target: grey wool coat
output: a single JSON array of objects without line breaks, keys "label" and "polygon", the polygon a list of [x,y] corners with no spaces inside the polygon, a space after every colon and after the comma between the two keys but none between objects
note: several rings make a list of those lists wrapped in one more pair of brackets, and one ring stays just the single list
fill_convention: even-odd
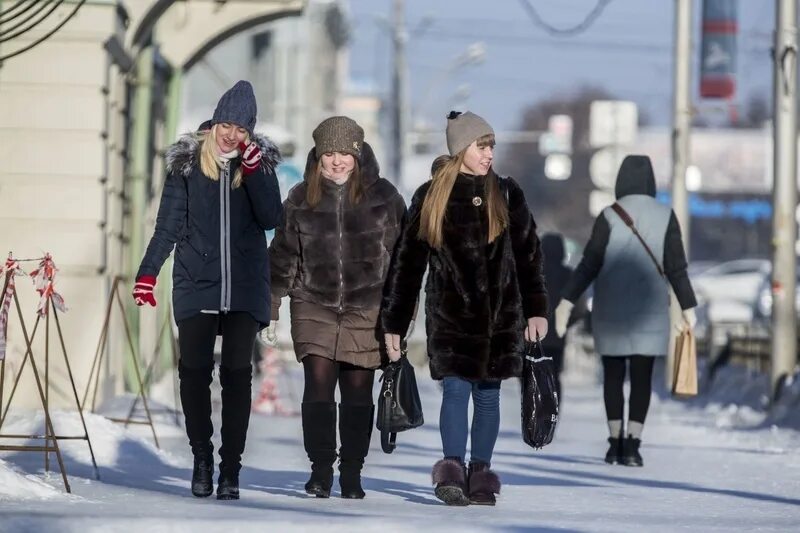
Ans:
[{"label": "grey wool coat", "polygon": [[[382,362],[380,335],[377,327],[383,288],[394,248],[401,231],[406,209],[402,197],[390,182],[379,177],[379,167],[371,147],[364,142],[359,162],[364,193],[359,203],[352,204],[349,199],[349,182],[340,186],[323,178],[322,199],[314,208],[306,202],[307,185],[305,181],[292,188],[284,204],[284,218],[270,246],[272,315],[277,320],[281,298],[289,294],[291,304],[291,327],[295,353],[299,361],[309,355],[316,355],[366,368],[378,368]],[[313,148],[308,157],[305,175],[309,176],[318,163]]]},{"label": "grey wool coat", "polygon": [[616,184],[616,200],[630,215],[637,229],[659,262],[666,276],[666,281],[660,274],[642,244],[614,210],[607,208],[596,219],[591,237],[585,248],[583,257],[574,274],[563,291],[563,297],[574,303],[589,285],[594,281],[594,296],[592,312],[592,328],[597,353],[604,356],[628,356],[632,355],[665,356],[668,348],[670,333],[669,308],[669,283],[675,292],[679,304],[683,310],[696,306],[696,300],[687,272],[687,263],[681,237],[680,227],[672,210],[655,199],[656,188],[654,175],[648,156],[628,156],[621,165]]}]

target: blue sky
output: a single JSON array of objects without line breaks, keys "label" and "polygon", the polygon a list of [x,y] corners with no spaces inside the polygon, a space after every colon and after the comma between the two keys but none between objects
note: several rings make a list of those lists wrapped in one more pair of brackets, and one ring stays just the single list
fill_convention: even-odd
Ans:
[{"label": "blue sky", "polygon": [[[444,116],[451,107],[471,109],[486,116],[500,129],[517,129],[522,108],[551,95],[571,92],[584,85],[604,87],[620,98],[636,101],[656,125],[670,122],[672,90],[673,0],[612,0],[594,25],[577,37],[553,37],[532,23],[517,0],[406,0],[408,26],[411,34],[407,50],[413,113],[431,120],[444,122]],[[356,85],[373,85],[386,95],[389,87],[391,42],[386,25],[392,0],[349,0],[353,30],[350,61],[350,75]],[[739,44],[737,101],[743,102],[754,93],[770,98],[771,87],[771,60],[769,56],[774,22],[774,0],[739,0]],[[597,0],[531,0],[545,19],[556,26],[570,26],[582,20]],[[485,44],[487,55],[483,64],[461,68],[438,82],[434,82],[470,44],[479,41]],[[692,73],[695,102],[701,113],[712,118],[724,113],[716,101],[701,101],[696,97],[699,78],[696,61]],[[702,1],[695,0],[695,51],[700,47],[699,29]],[[468,96],[459,98],[459,90],[468,89]]]}]

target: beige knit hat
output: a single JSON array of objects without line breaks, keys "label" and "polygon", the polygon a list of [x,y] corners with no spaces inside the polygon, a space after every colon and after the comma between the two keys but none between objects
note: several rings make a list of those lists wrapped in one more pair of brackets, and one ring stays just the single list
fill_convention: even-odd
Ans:
[{"label": "beige knit hat", "polygon": [[315,142],[315,149],[318,159],[323,153],[336,152],[351,154],[358,159],[360,156],[364,140],[364,130],[355,121],[348,117],[344,116],[335,116],[327,119],[320,123],[313,132],[312,136]]},{"label": "beige knit hat", "polygon": [[448,149],[451,156],[455,156],[468,147],[474,141],[486,135],[494,135],[494,131],[490,125],[481,117],[469,111],[461,113],[455,111],[451,111],[447,118],[446,136]]}]

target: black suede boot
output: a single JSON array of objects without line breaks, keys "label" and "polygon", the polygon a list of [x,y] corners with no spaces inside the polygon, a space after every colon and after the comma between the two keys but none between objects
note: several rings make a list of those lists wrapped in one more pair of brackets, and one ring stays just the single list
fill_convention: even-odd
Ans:
[{"label": "black suede boot", "polygon": [[302,407],[302,421],[304,445],[306,451],[311,462],[311,477],[305,485],[305,490],[308,494],[321,498],[329,498],[333,480],[333,465],[336,459],[336,404],[332,402],[303,402]]},{"label": "black suede boot", "polygon": [[341,404],[339,408],[339,430],[341,442],[340,451],[340,460],[339,464],[341,497],[347,499],[362,499],[366,496],[361,485],[361,471],[363,467],[365,458],[368,454],[373,425],[374,405],[355,405]]},{"label": "black suede boot", "polygon": [[213,365],[205,368],[191,368],[179,363],[180,395],[185,421],[186,430],[194,457],[194,464],[192,476],[191,489],[193,495],[199,497],[208,497],[213,491],[213,447],[211,440],[213,429],[211,418],[211,401],[210,386],[213,374]]},{"label": "black suede boot", "polygon": [[221,429],[222,443],[220,450],[221,461],[217,492],[217,499],[222,500],[239,499],[239,472],[241,468],[241,457],[245,447],[246,437],[249,422],[251,403],[251,383],[252,371],[251,367],[231,370],[221,366],[220,373],[220,380],[222,387],[222,425]]},{"label": "black suede boot", "polygon": [[641,440],[633,437],[629,435],[624,441],[623,446],[623,454],[621,464],[628,466],[632,466],[643,467],[643,459],[639,451],[641,443]]},{"label": "black suede boot", "polygon": [[609,447],[605,457],[605,462],[609,464],[623,464],[623,443],[624,437],[621,431],[618,437],[608,437]]}]

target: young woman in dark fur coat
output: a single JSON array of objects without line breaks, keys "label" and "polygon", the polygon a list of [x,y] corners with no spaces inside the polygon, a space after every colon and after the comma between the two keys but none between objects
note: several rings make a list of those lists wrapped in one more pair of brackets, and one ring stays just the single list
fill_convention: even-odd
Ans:
[{"label": "young woman in dark fur coat", "polygon": [[312,474],[305,487],[308,494],[327,498],[330,494],[333,478],[333,465],[337,455],[335,389],[338,381],[341,399],[338,411],[341,446],[339,450],[339,480],[342,498],[364,498],[360,475],[369,448],[374,410],[372,394],[374,370],[381,365],[380,345],[377,327],[383,287],[405,212],[405,203],[393,185],[379,176],[379,168],[371,147],[365,142],[363,129],[352,119],[340,116],[326,119],[313,132],[315,146],[309,153],[303,182],[293,187],[284,203],[285,217],[271,244],[273,320],[277,320],[281,298],[289,294],[291,302],[292,337],[297,358],[303,364],[305,380],[302,408],[302,423],[305,448],[311,462]]},{"label": "young woman in dark fur coat", "polygon": [[[401,336],[408,330],[426,268],[428,272],[426,291],[426,331],[432,378],[443,381],[440,427],[444,458],[435,464],[432,473],[436,496],[449,505],[493,505],[501,483],[489,466],[499,429],[499,397],[501,380],[521,375],[524,339],[544,338],[547,332],[547,298],[543,275],[543,260],[535,224],[520,187],[510,178],[500,178],[492,171],[494,133],[487,121],[472,113],[452,112],[448,118],[447,141],[450,156],[434,165],[433,179],[416,190],[386,285],[381,320],[390,357],[399,353]],[[470,432],[472,447],[468,474],[464,466],[467,439]],[[468,402],[472,395],[474,412],[471,429],[468,422]]]},{"label": "young woman in dark fur coat", "polygon": [[139,269],[133,294],[137,305],[156,305],[153,291],[159,271],[175,246],[175,260],[173,271],[173,309],[179,332],[180,358],[179,367],[180,393],[187,434],[194,457],[191,491],[196,497],[208,497],[213,491],[213,458],[210,384],[213,378],[214,361],[213,356],[216,335],[222,335],[222,351],[219,375],[222,388],[221,460],[217,492],[218,500],[239,499],[239,474],[249,421],[251,401],[251,356],[257,332],[269,323],[269,268],[265,232],[278,224],[282,215],[279,189],[274,170],[281,159],[272,141],[253,133],[256,122],[256,101],[251,84],[241,80],[220,98],[212,119],[201,126],[202,131],[184,136],[166,151],[167,174],[153,235]]}]

